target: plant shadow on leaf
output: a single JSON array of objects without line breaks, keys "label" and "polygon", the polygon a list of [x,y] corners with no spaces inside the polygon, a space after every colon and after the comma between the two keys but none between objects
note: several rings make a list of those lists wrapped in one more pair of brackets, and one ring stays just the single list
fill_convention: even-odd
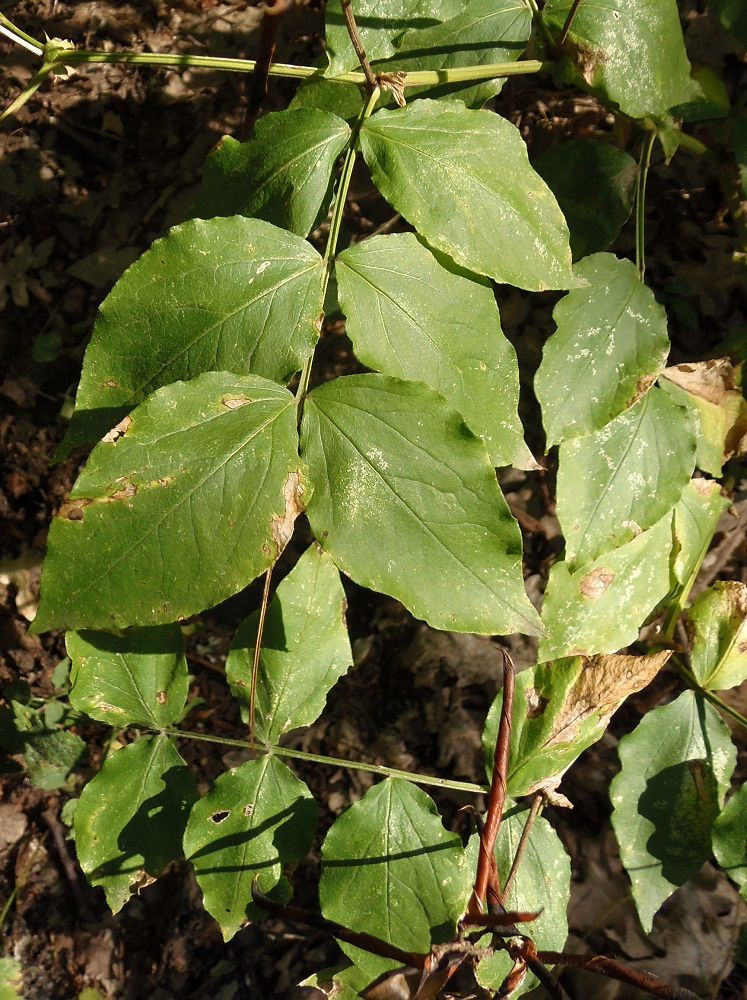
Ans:
[{"label": "plant shadow on leaf", "polygon": [[[279,858],[292,856],[296,853],[299,839],[304,837],[309,828],[315,827],[317,819],[317,807],[313,799],[299,798],[283,809],[267,817],[262,824],[221,838],[214,839],[197,851],[190,855],[190,861],[194,862],[198,859],[245,844],[257,837],[283,820],[274,832],[273,843],[277,854],[260,863],[252,863],[246,860],[239,865],[223,865],[210,868],[199,865],[200,875],[235,872],[258,871],[274,866]],[[223,820],[216,820],[216,826]]]},{"label": "plant shadow on leaf", "polygon": [[662,875],[675,886],[687,882],[711,855],[711,832],[713,824],[719,813],[719,792],[715,776],[704,760],[687,760],[664,769],[649,780],[638,804],[639,814],[651,822],[655,828],[646,845],[650,854],[661,861]]},{"label": "plant shadow on leaf", "polygon": [[[97,649],[104,652],[116,653],[121,655],[131,651],[140,655],[153,654],[175,654],[175,632],[173,626],[144,626],[126,630],[121,633],[108,632],[97,630],[80,630],[81,636],[95,642]],[[131,638],[131,649],[126,641]]]},{"label": "plant shadow on leaf", "polygon": [[[152,875],[159,875],[167,862],[181,855],[181,836],[194,800],[192,796],[193,781],[190,770],[185,766],[173,766],[160,776],[165,786],[159,793],[143,801],[137,811],[123,828],[117,839],[117,846],[122,854],[109,860],[88,874],[89,879],[120,876],[142,869]],[[127,862],[134,857],[144,860],[128,867]],[[170,823],[164,826],[162,813],[169,813]]]}]

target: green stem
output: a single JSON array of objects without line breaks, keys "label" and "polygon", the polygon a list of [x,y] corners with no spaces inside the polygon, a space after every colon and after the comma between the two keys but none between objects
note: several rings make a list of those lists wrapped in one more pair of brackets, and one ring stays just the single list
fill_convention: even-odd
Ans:
[{"label": "green stem", "polygon": [[8,38],[16,43],[39,55],[43,54],[43,43],[34,38],[19,28],[8,19],[4,14],[0,13],[0,32]]},{"label": "green stem", "polygon": [[670,662],[689,686],[704,697],[708,701],[733,719],[747,730],[747,718],[729,705],[713,692],[702,687],[692,673],[679,658],[672,656]]},{"label": "green stem", "polygon": [[[353,129],[349,140],[337,189],[327,242],[324,254],[324,269],[322,277],[322,303],[325,300],[331,271],[341,227],[349,188],[357,155],[358,140],[361,128],[366,120],[373,112],[380,96],[380,90],[377,86],[371,93]],[[303,412],[303,406],[308,389],[315,351],[311,353],[304,365],[296,394],[299,423]]]},{"label": "green stem", "polygon": [[647,180],[653,147],[656,137],[656,133],[652,131],[645,134],[639,164],[636,194],[636,265],[640,279],[643,283],[645,273],[645,200]]},{"label": "green stem", "polygon": [[[171,53],[135,53],[124,51],[103,52],[86,50],[69,50],[59,54],[58,61],[67,65],[113,63],[160,66],[204,68],[232,72],[254,72],[257,62],[253,60]],[[432,71],[414,71],[406,74],[405,86],[435,85],[443,83],[486,80],[494,77],[538,73],[547,68],[546,64],[535,59],[519,62],[506,62]],[[269,71],[270,75],[300,79],[323,76],[317,67],[273,63]],[[323,78],[330,82],[362,85],[367,82],[363,72],[356,71]]]},{"label": "green stem", "polygon": [[[555,42],[549,29],[543,18],[538,6],[536,0],[524,0],[532,13],[533,19],[551,52],[555,50]],[[544,65],[547,69],[547,64]]]},{"label": "green stem", "polygon": [[25,105],[38,90],[53,70],[54,68],[54,63],[44,63],[41,68],[32,79],[29,83],[0,115],[0,124],[13,115]]},{"label": "green stem", "polygon": [[186,731],[174,728],[168,728],[164,730],[167,735],[240,748],[253,750],[258,753],[272,754],[283,757],[327,765],[332,767],[363,771],[386,777],[397,777],[414,783],[474,794],[483,794],[488,791],[487,786],[447,779],[359,761],[353,761],[324,756],[275,745],[266,745],[258,743],[249,744],[245,741]]}]

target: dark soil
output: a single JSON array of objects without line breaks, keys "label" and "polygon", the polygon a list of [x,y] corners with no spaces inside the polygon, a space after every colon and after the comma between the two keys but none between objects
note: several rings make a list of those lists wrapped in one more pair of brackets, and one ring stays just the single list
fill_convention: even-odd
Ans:
[{"label": "dark soil", "polygon": [[[0,138],[0,485],[0,692],[49,700],[56,692],[51,675],[65,654],[61,635],[30,636],[47,525],[78,474],[78,460],[52,465],[52,455],[65,430],[83,352],[97,306],[124,268],[158,236],[183,218],[198,186],[201,162],[220,136],[240,129],[247,95],[244,79],[231,74],[92,66],[45,86]],[[0,904],[4,954],[21,960],[25,1000],[184,998],[298,997],[300,980],[340,958],[329,937],[272,919],[244,929],[227,945],[205,911],[188,865],[176,864],[113,917],[78,867],[60,810],[100,764],[109,731],[93,724],[79,730],[88,745],[88,757],[62,790],[36,790],[7,758],[0,805]],[[321,720],[289,741],[302,750],[475,781],[484,780],[480,741],[481,723],[500,686],[499,640],[439,633],[414,620],[394,601],[346,583],[356,668],[334,689]],[[573,860],[570,949],[604,951],[708,997],[747,997],[747,981],[731,957],[747,909],[728,880],[709,864],[665,905],[650,936],[640,929],[609,825],[608,785],[617,767],[616,740],[647,710],[678,689],[669,674],[619,712],[605,738],[582,756],[561,787],[576,806],[573,811],[547,810]],[[649,186],[648,280],[670,312],[674,361],[703,358],[747,323],[744,208],[734,202],[728,169],[719,157],[679,153],[669,167],[657,161]],[[213,0],[82,3],[24,0],[1,8],[29,33],[70,38],[78,45],[252,56],[256,46],[257,9]],[[203,701],[187,720],[190,728],[238,740],[246,735],[222,671],[233,630],[260,601],[256,584],[234,599],[198,618],[189,638],[194,697]],[[612,129],[612,117],[589,96],[511,79],[497,107],[520,127],[533,156],[562,139]],[[502,483],[525,532],[530,597],[538,597],[560,541],[550,502],[551,474],[511,472]],[[335,816],[371,785],[370,773],[299,763],[297,770],[319,802],[323,815],[314,849],[294,877],[298,904],[315,908],[320,841]],[[537,366],[555,298],[503,289],[498,292],[504,325],[529,373]],[[687,14],[692,53],[723,76],[732,95],[744,79],[744,63],[704,14]],[[314,1],[285,16],[277,60],[310,64],[321,51],[323,13]],[[703,586],[717,578],[747,580],[747,549],[742,526],[726,518],[703,570]],[[182,748],[204,791],[220,772],[246,758],[243,751],[187,740]],[[392,215],[360,174],[348,224],[353,235],[371,231]],[[326,328],[319,379],[350,371],[355,363],[339,320]],[[34,56],[4,42],[0,95],[5,103],[34,73]],[[568,989],[578,999],[637,996],[625,987],[579,975],[567,978]],[[462,796],[437,793],[446,823],[466,833]],[[265,108],[283,107],[294,92],[292,81],[274,81]],[[503,641],[521,666],[532,662],[532,645],[514,637]],[[531,391],[526,385],[522,404],[531,443],[538,444]],[[633,233],[628,224],[614,250],[631,254]],[[740,733],[739,779],[746,774],[745,735]],[[706,143],[718,141],[706,124],[697,133]],[[300,524],[295,553],[310,539]]]}]

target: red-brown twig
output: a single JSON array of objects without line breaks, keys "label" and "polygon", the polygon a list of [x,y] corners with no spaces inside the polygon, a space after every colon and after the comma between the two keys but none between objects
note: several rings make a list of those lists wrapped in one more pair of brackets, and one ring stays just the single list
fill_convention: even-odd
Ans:
[{"label": "red-brown twig", "polygon": [[293,7],[295,0],[266,0],[262,22],[255,69],[242,132],[242,138],[248,138],[259,115],[268,91],[269,71],[274,57],[277,34],[281,16]]},{"label": "red-brown twig", "polygon": [[422,970],[426,967],[426,955],[406,952],[389,943],[362,932],[356,932],[323,917],[319,914],[292,906],[278,903],[261,893],[257,887],[256,877],[251,886],[252,897],[255,904],[273,915],[328,932],[337,939],[353,945],[373,954],[399,962],[403,965]]},{"label": "red-brown twig", "polygon": [[502,650],[504,662],[503,695],[501,714],[495,750],[493,772],[487,813],[481,835],[477,871],[472,897],[467,911],[470,916],[481,913],[490,887],[491,903],[495,905],[501,902],[500,888],[494,854],[494,849],[501,822],[507,791],[506,781],[509,761],[509,749],[514,689],[514,665],[508,653]]},{"label": "red-brown twig", "polygon": [[358,58],[369,88],[372,93],[377,86],[377,80],[368,60],[357,26],[351,3],[351,0],[341,0],[341,4],[347,30],[352,44]]},{"label": "red-brown twig", "polygon": [[503,910],[495,913],[484,913],[465,916],[460,922],[460,927],[474,927],[497,928],[515,924],[531,922],[541,915],[542,910],[532,912]]},{"label": "red-brown twig", "polygon": [[252,670],[249,704],[249,742],[252,746],[255,741],[255,716],[256,692],[264,628],[268,603],[273,564],[266,570],[262,599],[260,607]]},{"label": "red-brown twig", "polygon": [[602,956],[583,956],[551,951],[537,950],[528,938],[520,942],[510,942],[507,947],[508,952],[517,958],[530,959],[556,966],[570,966],[584,969],[625,983],[653,996],[668,1000],[698,1000],[697,996],[689,990],[670,986],[658,978],[643,972],[638,972],[613,959]]},{"label": "red-brown twig", "polygon": [[541,810],[544,800],[542,795],[538,793],[533,800],[521,835],[503,891],[503,898],[506,899],[520,867],[530,834],[535,821]]}]

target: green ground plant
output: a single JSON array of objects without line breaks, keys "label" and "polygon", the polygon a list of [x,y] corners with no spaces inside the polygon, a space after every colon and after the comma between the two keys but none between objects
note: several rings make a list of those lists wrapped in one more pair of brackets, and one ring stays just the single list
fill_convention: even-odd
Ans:
[{"label": "green ground plant", "polygon": [[[224,138],[205,164],[203,188],[188,220],[168,231],[128,269],[102,304],[85,357],[73,418],[58,454],[95,446],[51,528],[35,630],[64,629],[71,668],[69,694],[44,709],[20,692],[12,707],[16,746],[43,788],[58,785],[79,758],[83,743],[62,726],[77,714],[111,726],[121,739],[80,795],[73,821],[79,864],[116,913],[173,859],[186,856],[225,939],[268,910],[332,931],[350,962],[314,980],[337,997],[433,997],[466,965],[491,994],[521,996],[539,983],[551,997],[564,995],[550,969],[582,964],[665,998],[690,995],[607,959],[565,955],[571,864],[541,807],[565,801],[557,789],[567,768],[604,733],[613,712],[666,666],[679,672],[684,690],[652,711],[620,743],[621,770],[610,788],[612,820],[642,925],[647,931],[664,901],[713,855],[742,890],[747,886],[747,808],[744,787],[730,794],[737,753],[721,713],[747,723],[716,694],[747,679],[747,587],[717,582],[689,605],[690,592],[730,494],[732,460],[744,450],[747,418],[738,369],[727,356],[668,367],[667,315],[645,280],[645,195],[651,157],[705,153],[685,127],[704,118],[720,118],[737,185],[744,182],[745,114],[691,74],[675,0],[549,0],[540,12],[534,0],[358,0],[328,0],[325,67],[269,65],[269,73],[303,81],[289,109],[262,116],[247,142]],[[283,746],[284,735],[317,719],[331,688],[352,664],[340,574],[395,599],[434,628],[491,635],[539,636],[538,664],[515,677],[507,656],[503,691],[486,719],[484,738],[489,787],[301,753]],[[536,468],[519,417],[519,366],[501,323],[492,283],[561,294],[535,383],[549,448],[558,448],[557,514],[565,539],[565,555],[552,566],[540,613],[524,593],[521,532],[498,486],[496,467]],[[203,797],[178,749],[180,739],[212,738],[182,728],[189,683],[181,623],[264,577],[264,600],[235,636],[225,672],[247,722],[252,760],[222,774]],[[598,96],[627,127],[628,145],[571,139],[531,166],[519,131],[485,106],[511,74],[548,74]],[[292,869],[310,848],[318,815],[311,793],[286,763],[293,756],[372,771],[383,779],[334,822],[322,846],[321,916],[292,908]],[[42,44],[0,16],[2,32],[41,57],[39,74],[3,115],[9,118],[50,77],[87,64],[180,65],[254,73],[262,61],[75,49],[57,38]],[[339,246],[353,166],[361,158],[379,192],[413,230]],[[339,306],[363,374],[341,376],[309,390],[325,310]],[[433,785],[488,796],[488,811],[468,844],[445,828],[425,788]],[[273,592],[272,572],[303,512],[316,540]],[[607,251],[632,213],[637,238],[635,263]],[[745,26],[733,3],[714,10],[744,43]],[[326,224],[323,254],[307,238]]]}]

